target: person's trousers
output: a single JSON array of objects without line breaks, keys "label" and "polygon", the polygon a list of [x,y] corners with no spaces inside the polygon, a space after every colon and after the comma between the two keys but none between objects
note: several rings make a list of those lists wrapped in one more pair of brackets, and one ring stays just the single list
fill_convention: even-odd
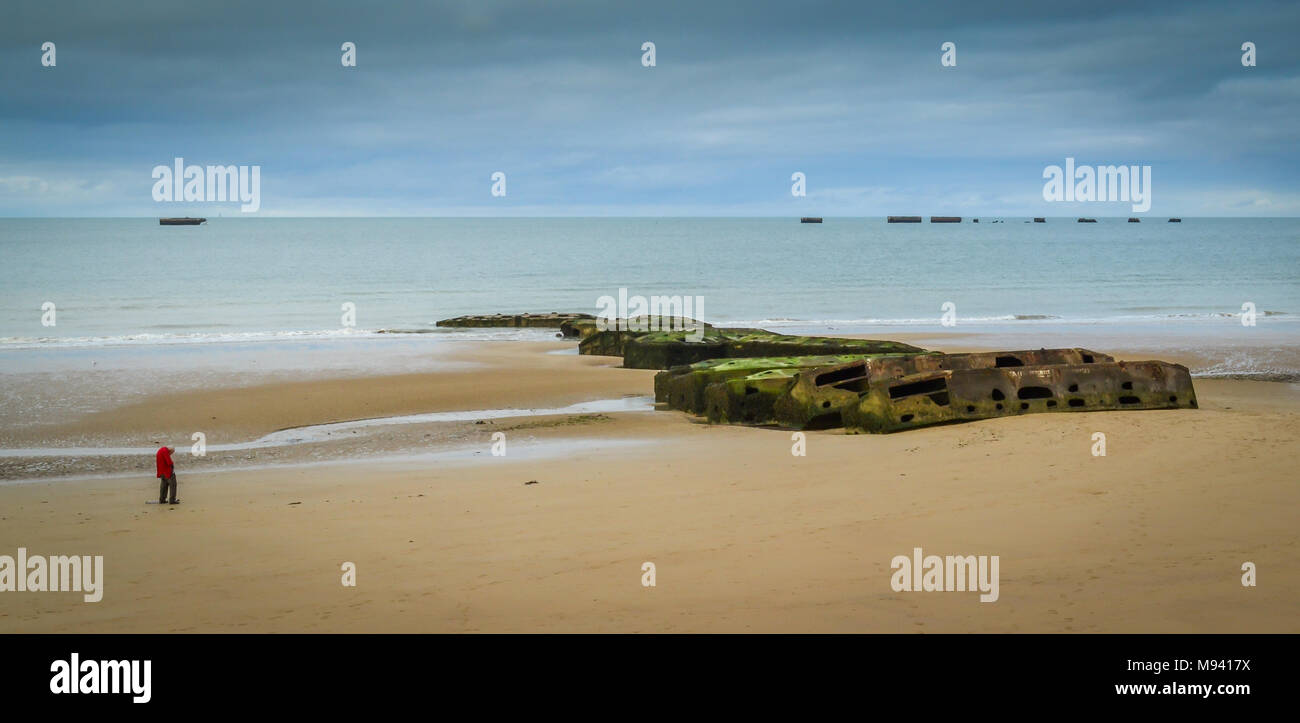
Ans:
[{"label": "person's trousers", "polygon": [[159,503],[161,504],[169,502],[167,498],[168,490],[170,486],[170,502],[173,504],[177,503],[177,482],[175,472],[169,477],[160,478],[160,482]]}]

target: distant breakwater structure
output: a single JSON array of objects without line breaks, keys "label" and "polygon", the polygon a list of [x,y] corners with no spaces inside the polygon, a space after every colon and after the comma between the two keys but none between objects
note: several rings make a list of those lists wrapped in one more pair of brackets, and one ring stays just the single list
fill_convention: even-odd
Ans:
[{"label": "distant breakwater structure", "polygon": [[[890,224],[918,224],[924,222],[924,216],[886,216],[886,222]],[[958,216],[930,216],[930,223],[939,224],[962,223],[963,218]],[[1079,223],[1098,223],[1098,218],[1080,217],[1075,220]],[[1032,217],[1032,223],[1047,223],[1047,217]],[[1140,223],[1141,219],[1137,217],[1127,217],[1127,223]],[[1171,223],[1181,223],[1183,219],[1175,217],[1167,220]],[[980,218],[973,218],[971,223],[980,223]],[[992,223],[1002,223],[1002,219],[992,221]],[[820,223],[820,218],[815,222]]]}]

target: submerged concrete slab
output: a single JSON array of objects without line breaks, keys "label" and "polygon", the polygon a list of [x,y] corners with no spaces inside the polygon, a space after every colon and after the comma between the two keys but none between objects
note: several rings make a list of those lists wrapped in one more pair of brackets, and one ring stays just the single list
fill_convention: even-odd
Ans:
[{"label": "submerged concrete slab", "polygon": [[711,359],[727,358],[727,343],[738,336],[729,330],[709,329],[702,336],[683,332],[660,332],[642,335],[629,339],[624,348],[623,368],[664,369]]},{"label": "submerged concrete slab", "polygon": [[573,327],[580,337],[579,354],[624,357],[627,342],[631,339],[653,333],[670,333],[675,330],[679,333],[686,334],[702,328],[706,335],[714,329],[713,325],[684,317],[639,316],[626,319],[602,319],[575,323]]},{"label": "submerged concrete slab", "polygon": [[1139,361],[930,371],[874,384],[855,403],[844,407],[841,414],[847,432],[887,433],[932,425],[1030,413],[1084,411],[1198,408],[1191,377],[1185,366],[1158,361]]},{"label": "submerged concrete slab", "polygon": [[585,319],[595,319],[591,314],[551,312],[536,314],[527,313],[521,314],[470,315],[440,320],[436,322],[436,327],[481,328],[561,328],[564,323]]},{"label": "submerged concrete slab", "polygon": [[[692,319],[651,316],[638,316],[631,319],[599,320],[589,327],[584,320],[579,327],[582,339],[577,346],[577,353],[599,356],[626,356],[628,342],[647,334],[674,333],[694,338],[700,328],[707,337],[714,337],[716,331],[712,325]],[[676,329],[676,332],[659,332],[659,329]]]},{"label": "submerged concrete slab", "polygon": [[583,339],[599,331],[597,320],[593,318],[584,318],[563,321],[559,328],[559,336],[566,338],[574,338]]}]

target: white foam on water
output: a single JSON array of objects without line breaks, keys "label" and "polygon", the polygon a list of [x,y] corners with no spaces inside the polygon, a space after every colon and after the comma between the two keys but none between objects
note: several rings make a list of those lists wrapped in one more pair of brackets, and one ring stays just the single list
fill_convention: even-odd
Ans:
[{"label": "white foam on water", "polygon": [[469,328],[420,327],[416,328],[370,329],[343,328],[331,329],[232,332],[228,331],[180,332],[146,332],[131,334],[100,336],[0,336],[0,350],[67,348],[94,348],[124,346],[167,346],[197,344],[244,344],[286,341],[317,341],[381,339],[417,335],[429,340],[466,341],[555,341],[558,328]]}]

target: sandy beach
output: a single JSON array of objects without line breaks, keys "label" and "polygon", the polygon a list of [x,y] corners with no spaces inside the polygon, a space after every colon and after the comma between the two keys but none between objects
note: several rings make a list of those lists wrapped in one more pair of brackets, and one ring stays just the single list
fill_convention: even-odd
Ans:
[{"label": "sandy beach", "polygon": [[[649,396],[654,371],[617,369],[618,359],[556,353],[572,343],[466,342],[454,357],[474,367],[395,375],[234,384],[162,394],[40,426],[6,420],[3,446],[175,443],[182,505],[145,505],[158,494],[150,456],[93,467],[49,465],[36,475],[22,459],[0,461],[6,477],[37,479],[0,485],[0,553],[104,555],[103,601],[86,604],[78,593],[11,593],[0,598],[0,633],[17,632],[1136,632],[1299,632],[1300,554],[1294,535],[1300,461],[1300,389],[1293,383],[1198,378],[1199,410],[1040,414],[875,436],[810,431],[806,457],[792,456],[789,430],[710,426],[671,410],[560,414],[388,427],[358,443],[307,444],[194,459],[186,453],[191,432],[202,429],[211,445],[308,425],[443,411],[562,407],[580,402]],[[999,555],[1000,598],[983,604],[975,592],[894,592],[889,561],[918,547],[927,554]],[[985,348],[996,341],[964,336],[943,351]],[[1242,587],[1241,566],[1249,560],[1258,568],[1258,587]],[[507,456],[490,455],[493,432],[506,432]],[[340,584],[345,561],[356,564],[356,587]],[[1107,456],[1092,456],[1094,432],[1107,436]],[[644,562],[655,564],[656,586],[642,586]],[[1106,348],[1120,358],[1149,358]]]},{"label": "sandy beach", "polygon": [[[892,701],[985,700],[1025,709],[1046,693],[1072,707],[1268,706],[1295,688],[1281,648],[1300,632],[1300,60],[1300,3],[800,3],[542,3],[510,0],[362,5],[336,2],[115,4],[15,2],[4,23],[0,160],[0,635],[0,679],[11,708],[236,709],[246,716],[253,680],[296,712],[372,701],[424,703],[445,675],[424,664],[431,644],[457,643],[456,668],[503,667],[515,699],[571,687],[572,674],[500,648],[543,634],[602,645],[721,642],[698,663],[798,695],[839,682],[805,655],[751,655],[739,645],[879,643],[874,659],[842,668]],[[620,694],[681,666],[623,656],[609,671]]]}]

